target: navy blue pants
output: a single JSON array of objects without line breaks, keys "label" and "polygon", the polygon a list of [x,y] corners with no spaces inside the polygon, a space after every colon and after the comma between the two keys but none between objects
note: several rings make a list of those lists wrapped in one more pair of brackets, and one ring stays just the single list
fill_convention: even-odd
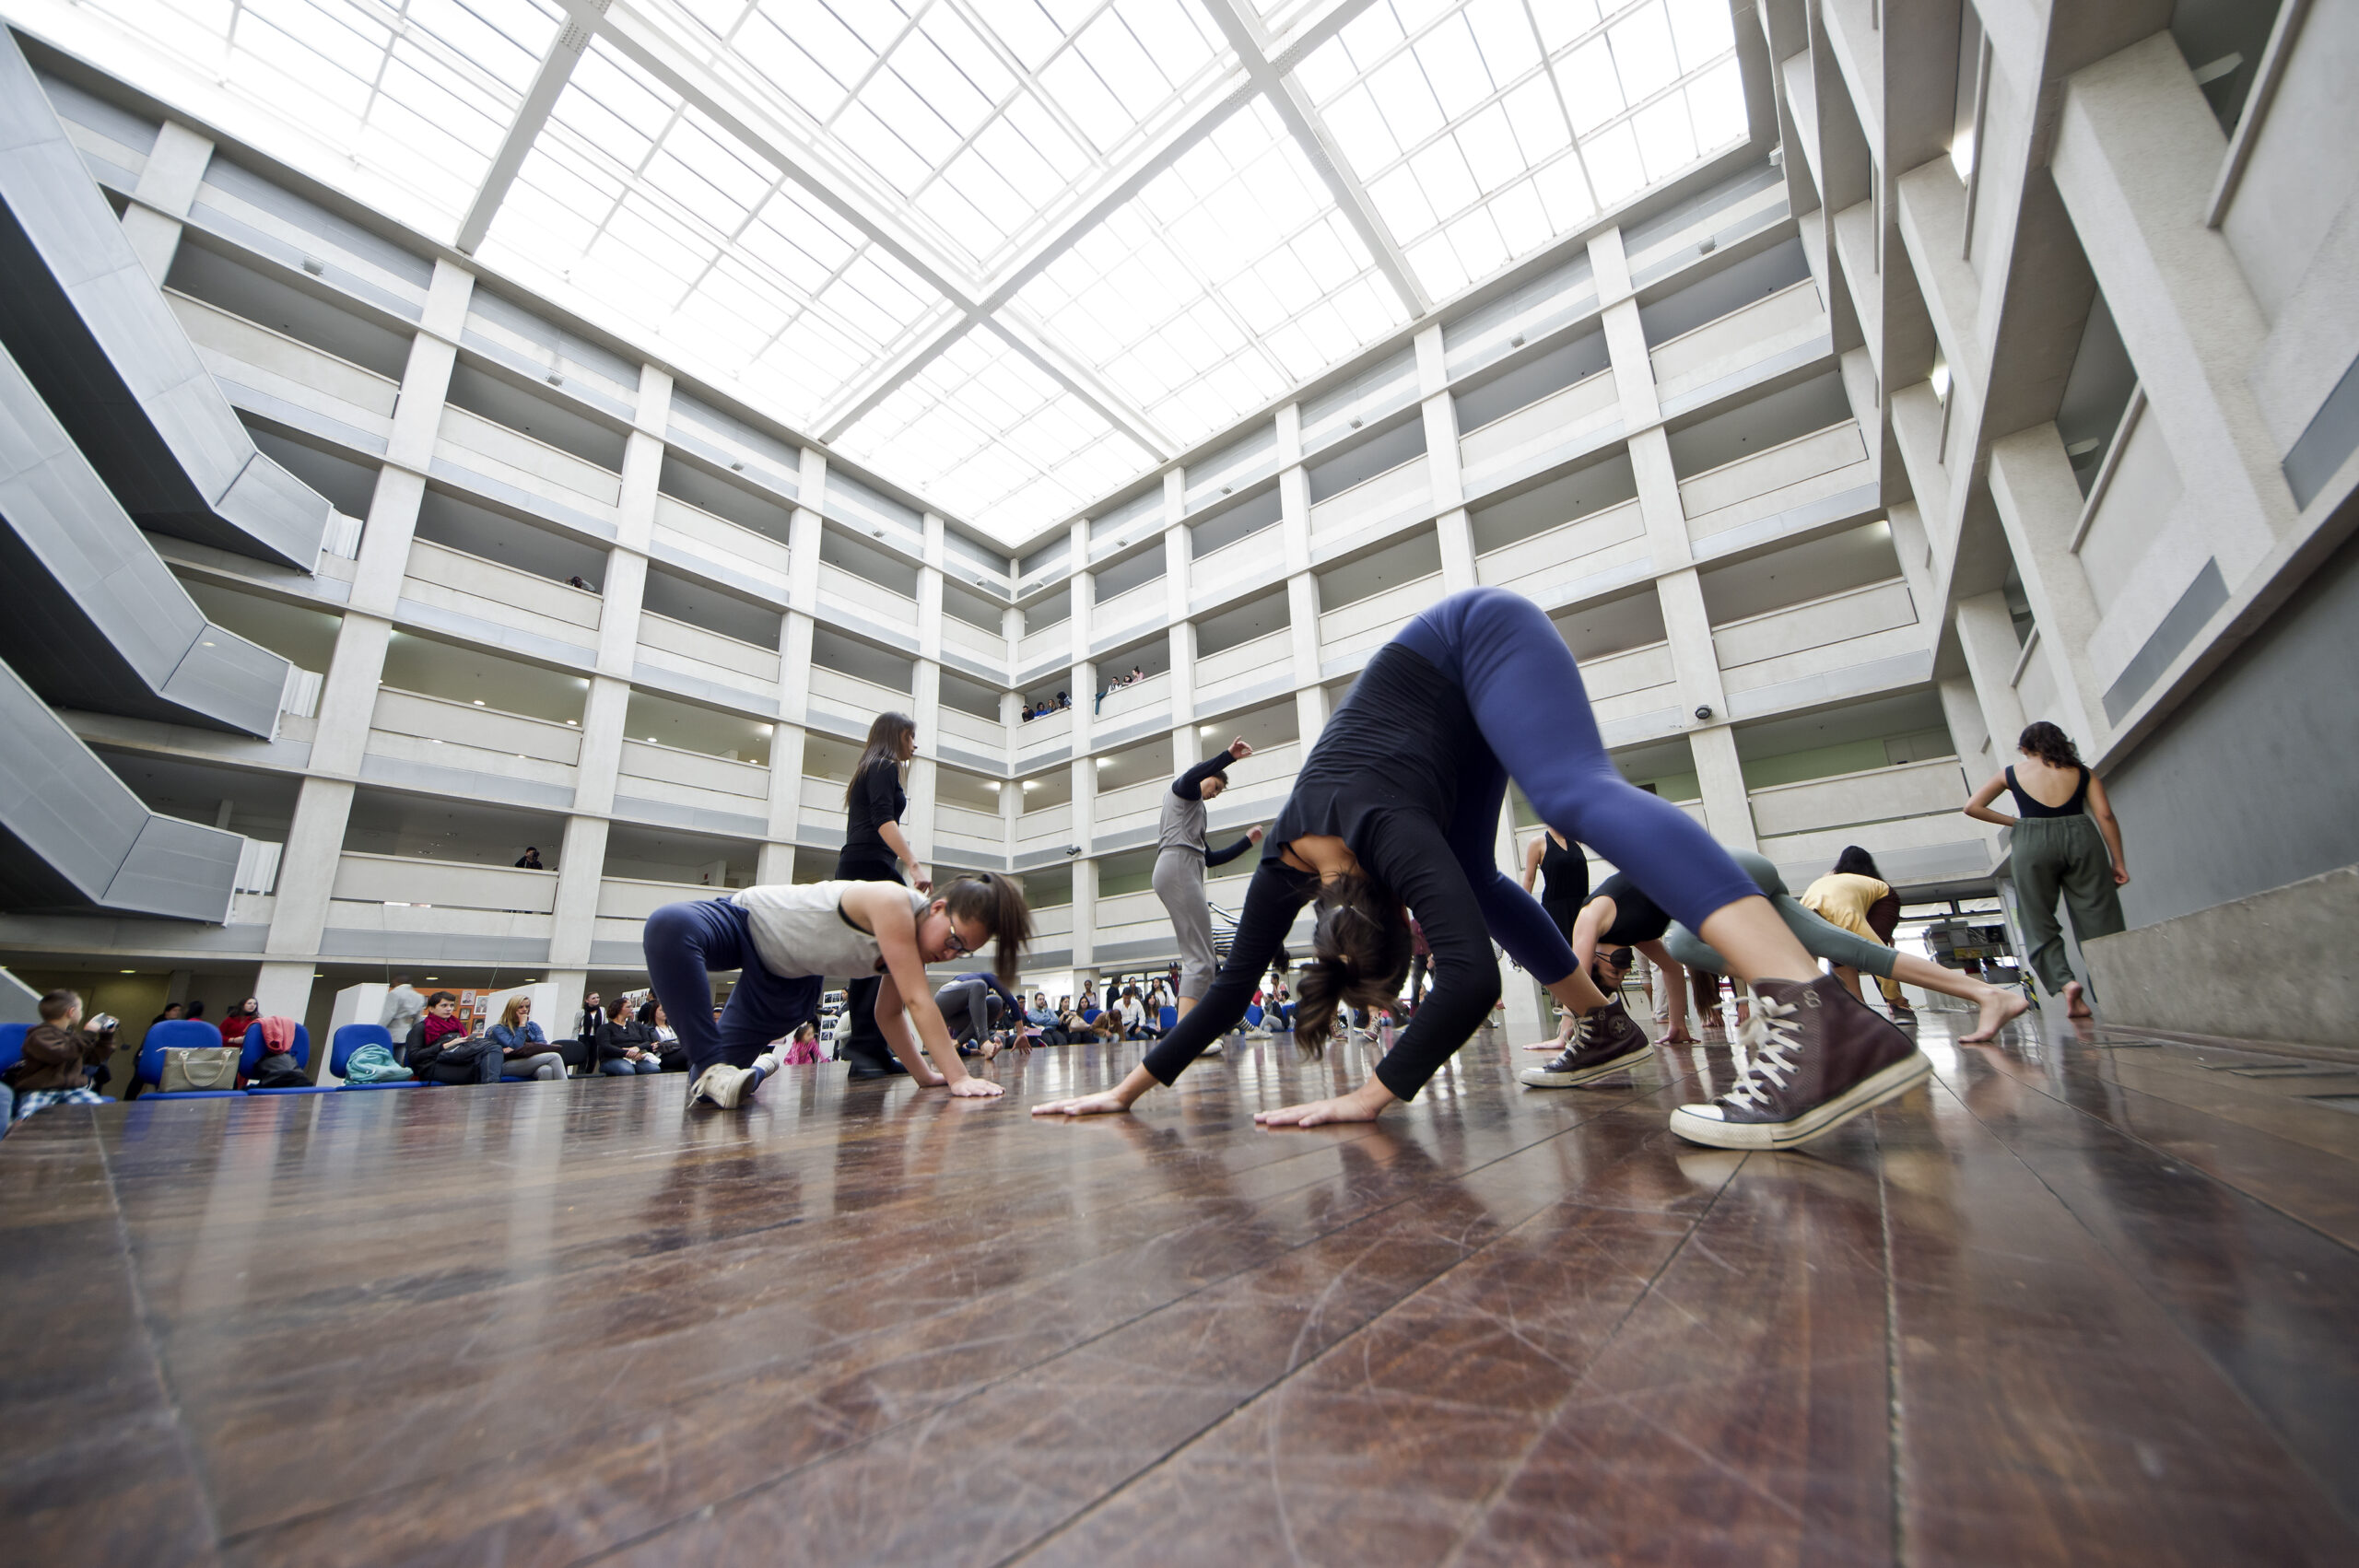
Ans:
[{"label": "navy blue pants", "polygon": [[1537,901],[1496,868],[1496,838],[1508,778],[1516,780],[1542,819],[1571,841],[1590,846],[1682,924],[1696,931],[1713,912],[1761,891],[1725,849],[1684,811],[1624,779],[1606,753],[1575,661],[1555,627],[1532,601],[1502,588],[1481,588],[1451,595],[1414,619],[1396,638],[1460,685],[1489,751],[1466,758],[1460,776],[1457,813],[1446,836],[1476,895],[1491,936],[1534,977],[1548,984],[1570,975],[1577,966],[1567,939]]},{"label": "navy blue pants", "polygon": [[[650,981],[689,1060],[691,1077],[718,1062],[748,1068],[766,1047],[816,1017],[825,982],[819,976],[779,977],[764,966],[755,948],[747,913],[724,898],[673,903],[648,917],[641,938]],[[716,1028],[712,1014],[710,975],[735,970],[740,974]]]}]

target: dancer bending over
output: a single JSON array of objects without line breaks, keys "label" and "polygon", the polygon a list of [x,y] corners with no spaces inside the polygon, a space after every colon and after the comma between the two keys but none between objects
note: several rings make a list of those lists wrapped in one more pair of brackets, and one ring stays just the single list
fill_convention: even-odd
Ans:
[{"label": "dancer bending over", "polygon": [[[2125,929],[2117,888],[2130,883],[2118,825],[2102,783],[2081,761],[2071,740],[2057,726],[2045,720],[2027,725],[2019,737],[2020,760],[1978,790],[1963,811],[1974,819],[2013,828],[2011,858],[2023,923],[2032,942],[2029,964],[2048,993],[2065,998],[2069,1018],[2092,1018],[2082,984],[2072,977],[2056,909],[2060,894],[2071,913],[2075,938],[2082,943]],[[2012,793],[2020,816],[2011,817],[1989,808],[2002,790]]]},{"label": "dancer bending over", "polygon": [[[1837,927],[1807,909],[1789,893],[1772,862],[1753,851],[1730,851],[1809,954],[1884,977],[1895,977],[1973,1002],[1978,1012],[1976,1032],[1961,1037],[1964,1044],[1991,1041],[2005,1024],[2028,1010],[2029,1002],[2019,994],[1941,966]],[[1661,962],[1714,977],[1730,973],[1730,965],[1712,946],[1628,889],[1618,901],[1604,896],[1618,876],[1601,885],[1600,904],[1613,902],[1623,906],[1609,917],[1617,931],[1652,930],[1653,936],[1624,937]],[[1569,1087],[1602,1073],[1574,1076],[1559,1068],[1561,1059],[1543,1068],[1527,1070],[1519,1076],[1525,1083],[1538,1087]],[[1576,923],[1575,954],[1586,957],[1597,937],[1586,920]],[[1844,993],[1858,1001],[1850,987]],[[1827,977],[1839,986],[1839,977]]]},{"label": "dancer bending over", "polygon": [[1394,1101],[1408,1099],[1485,1020],[1500,990],[1493,938],[1569,1008],[1619,1019],[1591,1053],[1629,1062],[1647,1050],[1643,1032],[1604,999],[1540,907],[1495,866],[1493,845],[1507,779],[1513,776],[1544,821],[1621,865],[1664,907],[1696,923],[1766,999],[1767,1037],[1748,1071],[1722,1100],[1673,1112],[1672,1129],[1693,1141],[1731,1147],[1781,1147],[1805,1141],[1904,1091],[1931,1070],[1907,1039],[1824,976],[1739,867],[1684,812],[1623,781],[1605,754],[1573,659],[1557,631],[1529,600],[1496,588],[1453,594],[1413,621],[1369,662],[1316,743],[1263,848],[1229,957],[1206,999],[1114,1090],[1035,1107],[1039,1116],[1123,1112],[1153,1086],[1170,1083],[1209,1041],[1236,1023],[1296,914],[1316,901],[1315,955],[1297,986],[1297,1040],[1314,1054],[1333,1032],[1340,1005],[1383,1006],[1398,994],[1411,954],[1404,904],[1414,910],[1435,955],[1435,987],[1367,1084],[1348,1094],[1260,1113],[1255,1120],[1274,1127],[1371,1120]]},{"label": "dancer bending over", "polygon": [[1176,1013],[1184,1019],[1210,989],[1215,967],[1215,951],[1205,892],[1205,870],[1232,860],[1263,837],[1263,829],[1257,825],[1235,843],[1216,851],[1207,848],[1207,804],[1226,788],[1226,767],[1250,755],[1253,748],[1240,737],[1212,757],[1179,775],[1162,802],[1157,853],[1151,886],[1172,920],[1180,955]]},{"label": "dancer bending over", "polygon": [[[643,944],[651,983],[676,1027],[694,1075],[690,1099],[727,1108],[745,1101],[780,1062],[764,1048],[816,1014],[826,977],[879,977],[876,1023],[893,1054],[921,1085],[947,1085],[957,1096],[998,1096],[1000,1085],[968,1076],[927,983],[923,965],[976,952],[996,941],[994,970],[1003,984],[1013,985],[1019,953],[1029,940],[1031,917],[1015,879],[985,872],[961,877],[935,898],[891,883],[839,882],[749,887],[725,898],[675,903],[657,909],[645,922]],[[718,1020],[711,1008],[710,974],[734,970],[741,976]],[[929,1069],[910,1036],[910,1025],[939,1071]]]}]

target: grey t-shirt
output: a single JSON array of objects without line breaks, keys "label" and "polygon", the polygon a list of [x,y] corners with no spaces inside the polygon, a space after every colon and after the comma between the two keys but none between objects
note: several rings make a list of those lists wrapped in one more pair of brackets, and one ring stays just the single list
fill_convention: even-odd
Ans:
[{"label": "grey t-shirt", "polygon": [[1157,850],[1171,848],[1191,849],[1201,855],[1206,849],[1207,805],[1201,796],[1184,799],[1167,790],[1163,797]]}]

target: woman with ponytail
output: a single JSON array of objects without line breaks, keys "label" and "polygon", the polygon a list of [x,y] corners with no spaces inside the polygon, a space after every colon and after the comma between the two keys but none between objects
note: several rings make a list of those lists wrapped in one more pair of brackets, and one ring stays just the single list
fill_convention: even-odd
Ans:
[{"label": "woman with ponytail", "polygon": [[[888,1048],[921,1086],[948,1086],[954,1097],[997,1096],[1001,1086],[968,1075],[927,981],[923,966],[974,953],[995,941],[994,974],[1011,989],[1032,922],[1019,885],[1012,877],[981,872],[960,877],[936,896],[888,883],[840,881],[745,888],[725,898],[671,903],[648,917],[642,937],[654,993],[675,1024],[694,1077],[689,1100],[729,1109],[745,1102],[780,1063],[766,1047],[816,1016],[826,978],[850,976],[876,979],[875,1020]],[[712,1014],[710,975],[734,969],[740,977],[717,1021]]]},{"label": "woman with ponytail", "polygon": [[[2013,828],[2010,855],[2023,923],[2033,945],[2027,960],[2048,994],[2064,998],[2069,1018],[2092,1018],[2082,983],[2072,977],[2056,909],[2060,896],[2071,914],[2075,938],[2082,942],[2125,929],[2118,890],[2130,882],[2119,827],[2101,781],[2083,764],[2070,737],[2051,721],[2032,722],[2019,735],[2019,762],[1985,782],[1963,810],[1976,820]],[[1989,808],[2001,791],[2011,793],[2019,814],[2012,817]]]},{"label": "woman with ponytail", "polygon": [[1372,1119],[1395,1101],[1408,1099],[1485,1020],[1501,989],[1493,940],[1581,1018],[1572,1050],[1586,1065],[1626,1068],[1649,1055],[1645,1033],[1582,972],[1563,932],[1527,892],[1497,871],[1494,847],[1506,785],[1512,776],[1544,822],[1612,861],[1673,916],[1703,932],[1763,999],[1763,1039],[1750,1069],[1723,1100],[1672,1112],[1672,1129],[1694,1141],[1731,1147],[1782,1147],[1806,1141],[1903,1092],[1931,1070],[1907,1039],[1824,976],[1743,870],[1680,809],[1625,782],[1607,756],[1573,659],[1558,631],[1532,602],[1502,589],[1478,589],[1449,596],[1414,619],[1371,660],[1309,752],[1289,800],[1265,838],[1230,953],[1208,994],[1116,1089],[1035,1107],[1036,1116],[1123,1112],[1150,1089],[1166,1084],[1239,1019],[1299,910],[1316,905],[1313,956],[1297,981],[1296,1040],[1315,1055],[1334,1031],[1339,1006],[1385,1007],[1398,996],[1413,954],[1406,912],[1413,908],[1433,954],[1434,987],[1367,1083],[1348,1094],[1260,1113],[1260,1124],[1297,1127]]},{"label": "woman with ponytail", "polygon": [[[888,711],[876,715],[846,790],[847,835],[835,872],[836,880],[903,883],[925,893],[933,886],[926,866],[918,860],[899,820],[908,807],[902,772],[917,751],[916,724],[906,713]],[[872,977],[853,978],[848,985],[846,1031],[838,1043],[838,1055],[849,1062],[851,1079],[874,1079],[901,1072],[874,1018],[879,982]]]}]

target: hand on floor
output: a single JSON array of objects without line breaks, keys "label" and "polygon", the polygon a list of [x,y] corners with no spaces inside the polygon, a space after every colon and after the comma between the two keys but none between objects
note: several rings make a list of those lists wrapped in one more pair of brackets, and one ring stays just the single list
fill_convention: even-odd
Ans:
[{"label": "hand on floor", "polygon": [[1131,1106],[1113,1092],[1102,1092],[1097,1094],[1073,1097],[1035,1106],[1030,1113],[1036,1117],[1061,1116],[1070,1117],[1088,1116],[1122,1114],[1130,1111]]}]

